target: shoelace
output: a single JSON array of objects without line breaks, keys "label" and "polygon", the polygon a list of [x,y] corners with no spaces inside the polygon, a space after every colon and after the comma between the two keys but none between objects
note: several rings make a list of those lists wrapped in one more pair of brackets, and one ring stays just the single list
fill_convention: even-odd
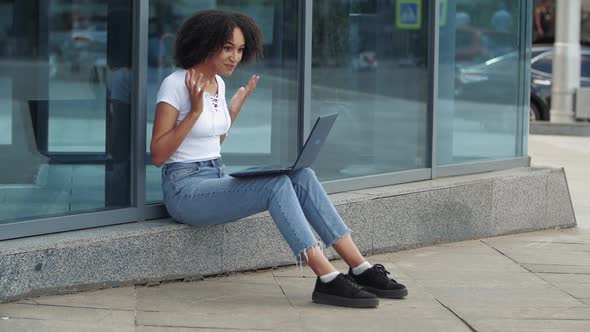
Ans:
[{"label": "shoelace", "polygon": [[362,286],[358,285],[354,279],[354,278],[350,276],[347,274],[343,274],[344,278],[348,280],[353,287],[354,288],[357,290],[357,293],[363,290]]},{"label": "shoelace", "polygon": [[391,274],[390,273],[390,272],[386,270],[384,266],[381,264],[374,264],[373,267],[378,270],[387,275]]},{"label": "shoelace", "polygon": [[391,281],[396,282],[394,279],[388,277],[389,274],[390,276],[390,272],[386,270],[384,266],[381,264],[376,264],[372,267],[376,269],[375,270],[379,271],[382,276]]}]

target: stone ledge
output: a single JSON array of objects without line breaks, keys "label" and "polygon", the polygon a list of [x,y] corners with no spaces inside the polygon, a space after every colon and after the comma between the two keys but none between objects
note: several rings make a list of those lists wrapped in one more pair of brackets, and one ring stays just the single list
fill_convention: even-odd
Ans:
[{"label": "stone ledge", "polygon": [[[176,223],[170,219],[120,225],[4,241],[0,241],[0,302],[44,295],[69,293],[87,290],[167,280],[190,279],[227,272],[294,264],[295,259],[274,225],[268,213],[260,213],[247,218],[238,223],[206,227],[194,227]],[[528,167],[495,172],[452,177],[341,193],[330,195],[337,209],[352,230],[354,239],[365,254],[371,254],[455,241],[465,240],[556,227],[574,227],[576,222],[563,169],[535,168]],[[331,258],[337,257],[333,248],[325,252]]]}]

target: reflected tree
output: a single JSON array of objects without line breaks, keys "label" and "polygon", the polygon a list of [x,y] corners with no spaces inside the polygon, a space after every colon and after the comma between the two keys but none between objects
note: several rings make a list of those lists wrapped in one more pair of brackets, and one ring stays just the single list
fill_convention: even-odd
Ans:
[{"label": "reflected tree", "polygon": [[314,51],[312,55],[312,65],[333,66],[339,66],[347,64],[349,60],[349,21],[350,5],[348,1],[336,0],[325,0],[314,2],[312,37],[312,47]]}]

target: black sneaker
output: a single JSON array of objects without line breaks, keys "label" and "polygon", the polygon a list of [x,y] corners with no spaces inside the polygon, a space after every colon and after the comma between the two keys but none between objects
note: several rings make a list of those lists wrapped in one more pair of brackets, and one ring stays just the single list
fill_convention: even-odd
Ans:
[{"label": "black sneaker", "polygon": [[369,269],[368,269],[359,275],[354,275],[351,268],[347,274],[359,285],[363,287],[366,291],[373,293],[379,297],[396,299],[400,299],[408,295],[408,289],[402,284],[398,283],[393,279],[390,278],[386,275],[390,274],[382,264],[375,264]]},{"label": "black sneaker", "polygon": [[319,277],[317,278],[314,290],[312,296],[312,301],[315,303],[339,306],[361,308],[374,308],[378,306],[379,302],[376,296],[373,294],[364,290],[358,285],[348,276],[340,273],[335,279],[327,283],[322,282]]}]

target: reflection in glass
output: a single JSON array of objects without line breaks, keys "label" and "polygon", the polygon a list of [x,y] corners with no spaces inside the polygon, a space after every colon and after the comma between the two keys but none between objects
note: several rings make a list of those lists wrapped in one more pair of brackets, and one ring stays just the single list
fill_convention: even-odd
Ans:
[{"label": "reflection in glass", "polygon": [[[246,84],[251,75],[256,74],[261,77],[255,92],[250,96],[222,147],[222,158],[229,170],[269,163],[286,163],[293,162],[296,156],[298,123],[297,96],[297,11],[298,5],[296,0],[267,1],[247,1],[231,0],[209,1],[174,1],[152,0],[150,6],[148,49],[147,116],[147,150],[148,154],[155,111],[155,103],[157,92],[163,79],[175,70],[172,57],[172,53],[176,31],[187,17],[199,10],[215,8],[240,12],[253,18],[262,29],[264,37],[264,58],[260,63],[237,69],[231,77],[224,77],[226,88],[226,98],[228,102],[240,86]],[[146,170],[146,202],[157,203],[162,201],[160,169],[152,165],[148,156]]]},{"label": "reflection in glass", "polygon": [[517,156],[518,128],[519,119],[522,120],[523,98],[518,94],[524,78],[521,71],[524,59],[519,52],[519,39],[526,37],[518,32],[523,19],[519,14],[523,1],[490,1],[482,0],[467,2],[463,1],[449,0],[446,10],[440,14],[446,16],[446,23],[440,26],[438,102],[437,124],[438,166],[483,160],[511,158]]},{"label": "reflection in glass", "polygon": [[0,78],[0,145],[8,145],[12,143],[12,97],[12,83],[10,79],[5,77],[6,78]]},{"label": "reflection in glass", "polygon": [[397,0],[379,0],[349,1],[326,0],[314,2],[313,13],[312,83],[312,118],[308,120],[313,122],[318,114],[334,112],[340,113],[320,156],[314,167],[322,180],[338,179],[429,167],[428,119],[427,112],[428,83],[427,78],[428,6],[415,2],[408,6],[397,6]]},{"label": "reflection in glass", "polygon": [[0,222],[23,218],[42,217],[109,208],[127,207],[131,204],[130,187],[130,124],[129,75],[120,74],[131,69],[131,1],[90,1],[86,0],[14,1],[1,2],[0,44],[0,152],[3,156],[0,171]]}]

